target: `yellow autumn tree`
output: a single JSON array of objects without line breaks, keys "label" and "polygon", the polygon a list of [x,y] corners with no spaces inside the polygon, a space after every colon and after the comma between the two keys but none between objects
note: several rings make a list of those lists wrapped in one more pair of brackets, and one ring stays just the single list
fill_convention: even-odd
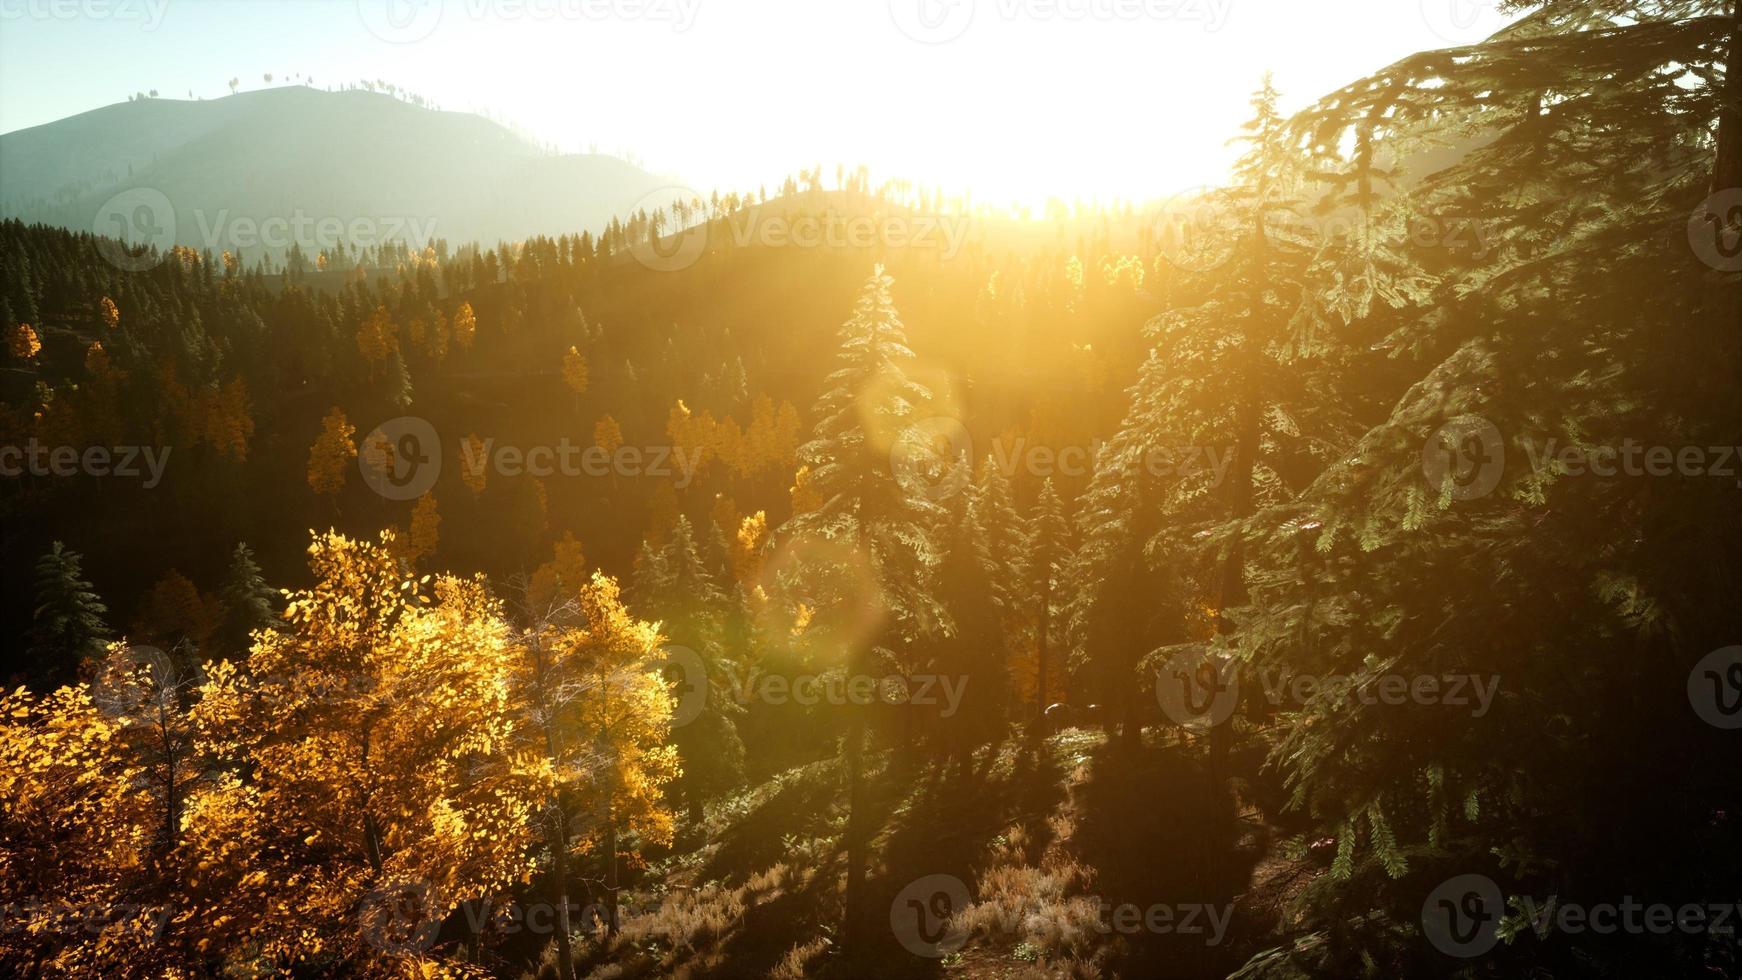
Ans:
[{"label": "yellow autumn tree", "polygon": [[609,456],[615,454],[616,450],[622,446],[623,442],[622,432],[618,423],[613,416],[607,414],[597,421],[594,430],[594,443]]},{"label": "yellow autumn tree", "polygon": [[16,359],[28,361],[34,358],[41,350],[41,342],[35,330],[28,323],[21,323],[13,331],[9,339],[9,350],[12,356]]},{"label": "yellow autumn tree", "polygon": [[475,497],[482,494],[486,488],[488,464],[487,457],[487,446],[475,433],[467,436],[461,441],[461,479]]},{"label": "yellow autumn tree", "polygon": [[578,803],[572,827],[583,853],[596,855],[604,866],[610,929],[615,932],[624,832],[631,832],[644,842],[669,845],[673,836],[674,820],[660,788],[681,774],[676,748],[669,744],[672,701],[663,673],[662,637],[655,625],[634,619],[623,605],[617,581],[599,573],[578,593],[579,625],[558,635],[552,645],[587,693],[570,701],[563,725],[574,733],[572,752],[579,764],[560,768],[571,777],[567,796]]},{"label": "yellow autumn tree", "polygon": [[131,633],[140,640],[170,648],[189,642],[198,650],[206,646],[215,628],[217,618],[216,599],[202,595],[192,581],[175,569],[171,569],[160,578],[144,596]]},{"label": "yellow autumn tree", "polygon": [[385,360],[398,349],[396,327],[385,306],[378,306],[359,326],[356,336],[356,344],[360,355],[368,365],[374,366]]},{"label": "yellow autumn tree", "polygon": [[321,432],[311,446],[307,471],[307,480],[312,490],[318,495],[335,496],[343,487],[350,460],[356,457],[357,451],[353,438],[356,429],[347,420],[343,410],[335,406],[323,419]]},{"label": "yellow autumn tree", "polygon": [[81,428],[93,441],[103,443],[116,443],[122,440],[122,420],[120,386],[125,379],[125,373],[113,367],[110,357],[99,341],[93,341],[87,349],[84,365],[88,376],[87,382],[76,389],[77,411],[81,421]]},{"label": "yellow autumn tree", "polygon": [[435,555],[439,542],[439,529],[441,521],[436,499],[432,493],[426,492],[418,498],[413,508],[403,553],[407,561],[414,567],[421,559]]},{"label": "yellow autumn tree", "polygon": [[537,614],[542,614],[573,598],[590,579],[583,547],[570,531],[566,531],[553,547],[553,557],[535,570],[528,583],[527,596],[529,606]]},{"label": "yellow autumn tree", "polygon": [[586,358],[574,345],[564,353],[562,365],[562,374],[564,382],[577,396],[585,393],[589,383],[589,365]]},{"label": "yellow autumn tree", "polygon": [[813,485],[813,480],[808,464],[798,468],[794,476],[794,484],[789,490],[792,514],[797,515],[810,512],[822,505],[822,498]]},{"label": "yellow autumn tree", "polygon": [[284,630],[260,634],[245,665],[212,664],[194,713],[203,752],[230,773],[188,803],[183,845],[202,857],[185,890],[183,916],[207,932],[210,949],[247,949],[253,958],[292,973],[340,961],[352,975],[380,975],[433,966],[439,922],[463,900],[501,900],[534,870],[529,854],[535,809],[553,792],[554,774],[548,760],[525,750],[509,683],[516,653],[499,603],[478,579],[408,577],[394,556],[391,532],[372,544],[329,533],[315,537],[309,553],[315,584],[288,597]]},{"label": "yellow autumn tree", "polygon": [[759,586],[764,558],[764,547],[768,537],[768,529],[766,513],[760,510],[743,518],[736,530],[730,553],[730,559],[735,580],[748,592]]},{"label": "yellow autumn tree", "polygon": [[104,325],[107,329],[112,330],[118,327],[120,314],[114,301],[109,296],[103,296],[99,303],[99,314]]},{"label": "yellow autumn tree", "polygon": [[88,685],[80,684],[37,697],[22,687],[0,698],[0,861],[0,905],[7,913],[6,927],[0,930],[0,974],[15,976],[109,977],[149,975],[168,951],[156,939],[165,909],[131,901],[152,861],[162,821],[151,799],[146,771],[133,760],[121,731],[126,723],[99,708]]},{"label": "yellow autumn tree", "polygon": [[454,344],[462,353],[470,350],[475,337],[476,329],[476,318],[472,308],[468,302],[462,302],[460,306],[455,313],[452,325],[452,336]]}]

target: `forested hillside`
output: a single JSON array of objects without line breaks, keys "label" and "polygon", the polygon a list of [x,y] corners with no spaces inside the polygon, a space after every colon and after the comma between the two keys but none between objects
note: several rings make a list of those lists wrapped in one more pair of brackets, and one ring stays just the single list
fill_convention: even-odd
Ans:
[{"label": "forested hillside", "polygon": [[0,223],[0,439],[5,693],[0,719],[0,970],[21,976],[788,977],[1742,977],[1742,496],[1742,24],[1734,0],[1550,0],[1486,42],[1416,54],[1285,115],[1268,76],[1227,130],[1242,155],[1225,185],[1160,202],[1011,213],[845,168],[635,211],[551,237],[334,248],[275,260],[178,246],[162,252],[45,224]]}]

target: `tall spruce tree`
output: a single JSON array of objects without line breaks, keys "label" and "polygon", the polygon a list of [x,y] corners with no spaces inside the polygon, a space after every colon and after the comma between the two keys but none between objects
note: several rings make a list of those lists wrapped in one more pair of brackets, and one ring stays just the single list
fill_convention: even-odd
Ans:
[{"label": "tall spruce tree", "polygon": [[[1708,936],[1557,934],[1555,943],[1527,942],[1519,898],[1552,893],[1571,903],[1628,893],[1707,894],[1738,875],[1736,826],[1713,818],[1742,804],[1742,760],[1687,708],[1690,667],[1737,636],[1738,514],[1728,482],[1666,471],[1653,478],[1606,477],[1554,455],[1625,447],[1728,445],[1736,441],[1740,276],[1719,273],[1691,247],[1689,221],[1714,188],[1737,186],[1739,17],[1731,1],[1515,3],[1530,14],[1483,44],[1414,55],[1325,99],[1294,121],[1302,142],[1349,188],[1385,182],[1381,160],[1403,161],[1422,145],[1457,145],[1457,162],[1391,192],[1441,225],[1467,220],[1488,239],[1480,252],[1451,252],[1429,238],[1402,247],[1439,279],[1430,309],[1396,318],[1393,331],[1352,367],[1371,383],[1368,402],[1391,402],[1350,445],[1340,446],[1300,498],[1262,510],[1238,528],[1252,555],[1253,612],[1241,623],[1244,655],[1263,668],[1349,678],[1360,692],[1393,678],[1473,677],[1499,686],[1481,712],[1438,702],[1388,706],[1326,690],[1287,710],[1272,759],[1289,783],[1293,804],[1339,846],[1331,871],[1302,893],[1298,940],[1256,957],[1247,975],[1290,976],[1351,972],[1380,950],[1429,970],[1451,970],[1421,939],[1423,895],[1458,874],[1486,874],[1512,902],[1484,968],[1496,975],[1651,972],[1685,976],[1736,965],[1734,946]],[[1568,817],[1601,807],[1601,821]]]},{"label": "tall spruce tree", "polygon": [[221,621],[214,637],[221,656],[234,656],[246,653],[250,645],[250,636],[254,631],[275,628],[280,620],[274,606],[278,593],[266,584],[250,547],[243,542],[236,545],[220,595]]},{"label": "tall spruce tree", "polygon": [[[990,499],[982,489],[949,496],[935,536],[940,558],[933,575],[935,595],[948,618],[948,625],[924,644],[931,649],[929,669],[952,684],[961,684],[962,698],[953,715],[938,718],[952,754],[961,754],[972,746],[1002,735],[1009,688],[1005,613],[999,601],[1000,592],[1011,595],[1014,582],[993,558],[990,534],[984,514]],[[955,465],[965,468],[971,464],[965,459]],[[982,469],[983,483],[990,468]]]},{"label": "tall spruce tree", "polygon": [[82,575],[80,555],[57,540],[37,562],[34,570],[32,623],[26,638],[32,659],[43,669],[60,676],[101,663],[111,632],[104,619],[108,610]]},{"label": "tall spruce tree", "polygon": [[[925,589],[935,557],[929,527],[938,510],[920,479],[899,480],[894,460],[923,450],[910,435],[934,394],[909,375],[915,360],[890,292],[893,282],[880,265],[873,270],[842,330],[836,366],[815,406],[813,438],[797,451],[820,504],[789,519],[781,533],[789,541],[807,539],[846,543],[858,557],[833,562],[822,547],[802,571],[802,587],[822,626],[858,607],[863,590],[870,585],[886,615],[880,634],[869,638],[850,637],[843,665],[848,676],[876,676],[879,664],[896,660],[889,647],[928,633],[941,618],[935,599]],[[849,812],[846,829],[847,879],[844,900],[844,937],[851,956],[863,953],[864,885],[869,822],[864,794],[863,757],[866,723],[863,709],[849,709],[844,744]],[[909,472],[930,475],[930,460],[923,460]],[[867,584],[859,573],[867,567],[875,580]]]},{"label": "tall spruce tree", "polygon": [[1036,668],[1036,718],[1042,717],[1048,702],[1048,686],[1057,622],[1057,610],[1063,591],[1065,570],[1070,556],[1070,530],[1067,516],[1052,481],[1049,477],[1044,481],[1028,523],[1028,537],[1024,544],[1024,568],[1028,577],[1024,603],[1032,619]]},{"label": "tall spruce tree", "polygon": [[[684,770],[677,784],[686,804],[692,828],[702,828],[705,803],[743,782],[744,748],[735,720],[744,712],[733,698],[732,672],[736,669],[726,632],[727,598],[704,565],[689,518],[679,515],[660,561],[665,572],[663,590],[654,595],[649,608],[671,643],[696,656],[705,675],[706,692],[694,710],[674,719],[672,735]],[[696,663],[677,663],[669,666],[693,671]]]}]

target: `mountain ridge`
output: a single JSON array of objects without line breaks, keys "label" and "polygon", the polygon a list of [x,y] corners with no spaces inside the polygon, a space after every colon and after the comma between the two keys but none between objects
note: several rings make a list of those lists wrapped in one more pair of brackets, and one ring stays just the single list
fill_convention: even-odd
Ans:
[{"label": "mountain ridge", "polygon": [[[474,114],[425,108],[377,92],[334,92],[291,86],[202,101],[148,99],[111,105],[0,136],[0,215],[82,231],[114,234],[117,218],[131,222],[141,201],[151,208],[150,227],[133,228],[154,245],[236,250],[246,258],[282,254],[292,242],[311,252],[337,244],[372,245],[398,237],[419,248],[430,243],[395,234],[406,230],[453,242],[510,240],[603,227],[610,219],[676,196],[675,181],[610,155],[552,154],[496,123]],[[166,201],[173,215],[159,215]]]}]

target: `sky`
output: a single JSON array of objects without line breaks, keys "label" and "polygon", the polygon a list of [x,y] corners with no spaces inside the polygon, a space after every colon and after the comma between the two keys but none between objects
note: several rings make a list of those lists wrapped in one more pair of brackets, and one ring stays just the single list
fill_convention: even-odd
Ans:
[{"label": "sky", "polygon": [[1037,205],[1049,199],[1146,201],[1221,179],[1237,150],[1226,145],[1248,114],[1246,99],[1269,69],[1290,110],[1414,51],[1478,40],[1506,22],[1488,0],[0,0],[0,133],[42,124],[156,88],[164,98],[222,97],[235,76],[245,91],[304,75],[320,88],[365,78],[386,80],[451,110],[484,111],[563,151],[632,154],[646,167],[695,187],[748,190],[821,163],[831,185],[836,163],[868,166],[875,182],[898,175],[992,203]]}]

